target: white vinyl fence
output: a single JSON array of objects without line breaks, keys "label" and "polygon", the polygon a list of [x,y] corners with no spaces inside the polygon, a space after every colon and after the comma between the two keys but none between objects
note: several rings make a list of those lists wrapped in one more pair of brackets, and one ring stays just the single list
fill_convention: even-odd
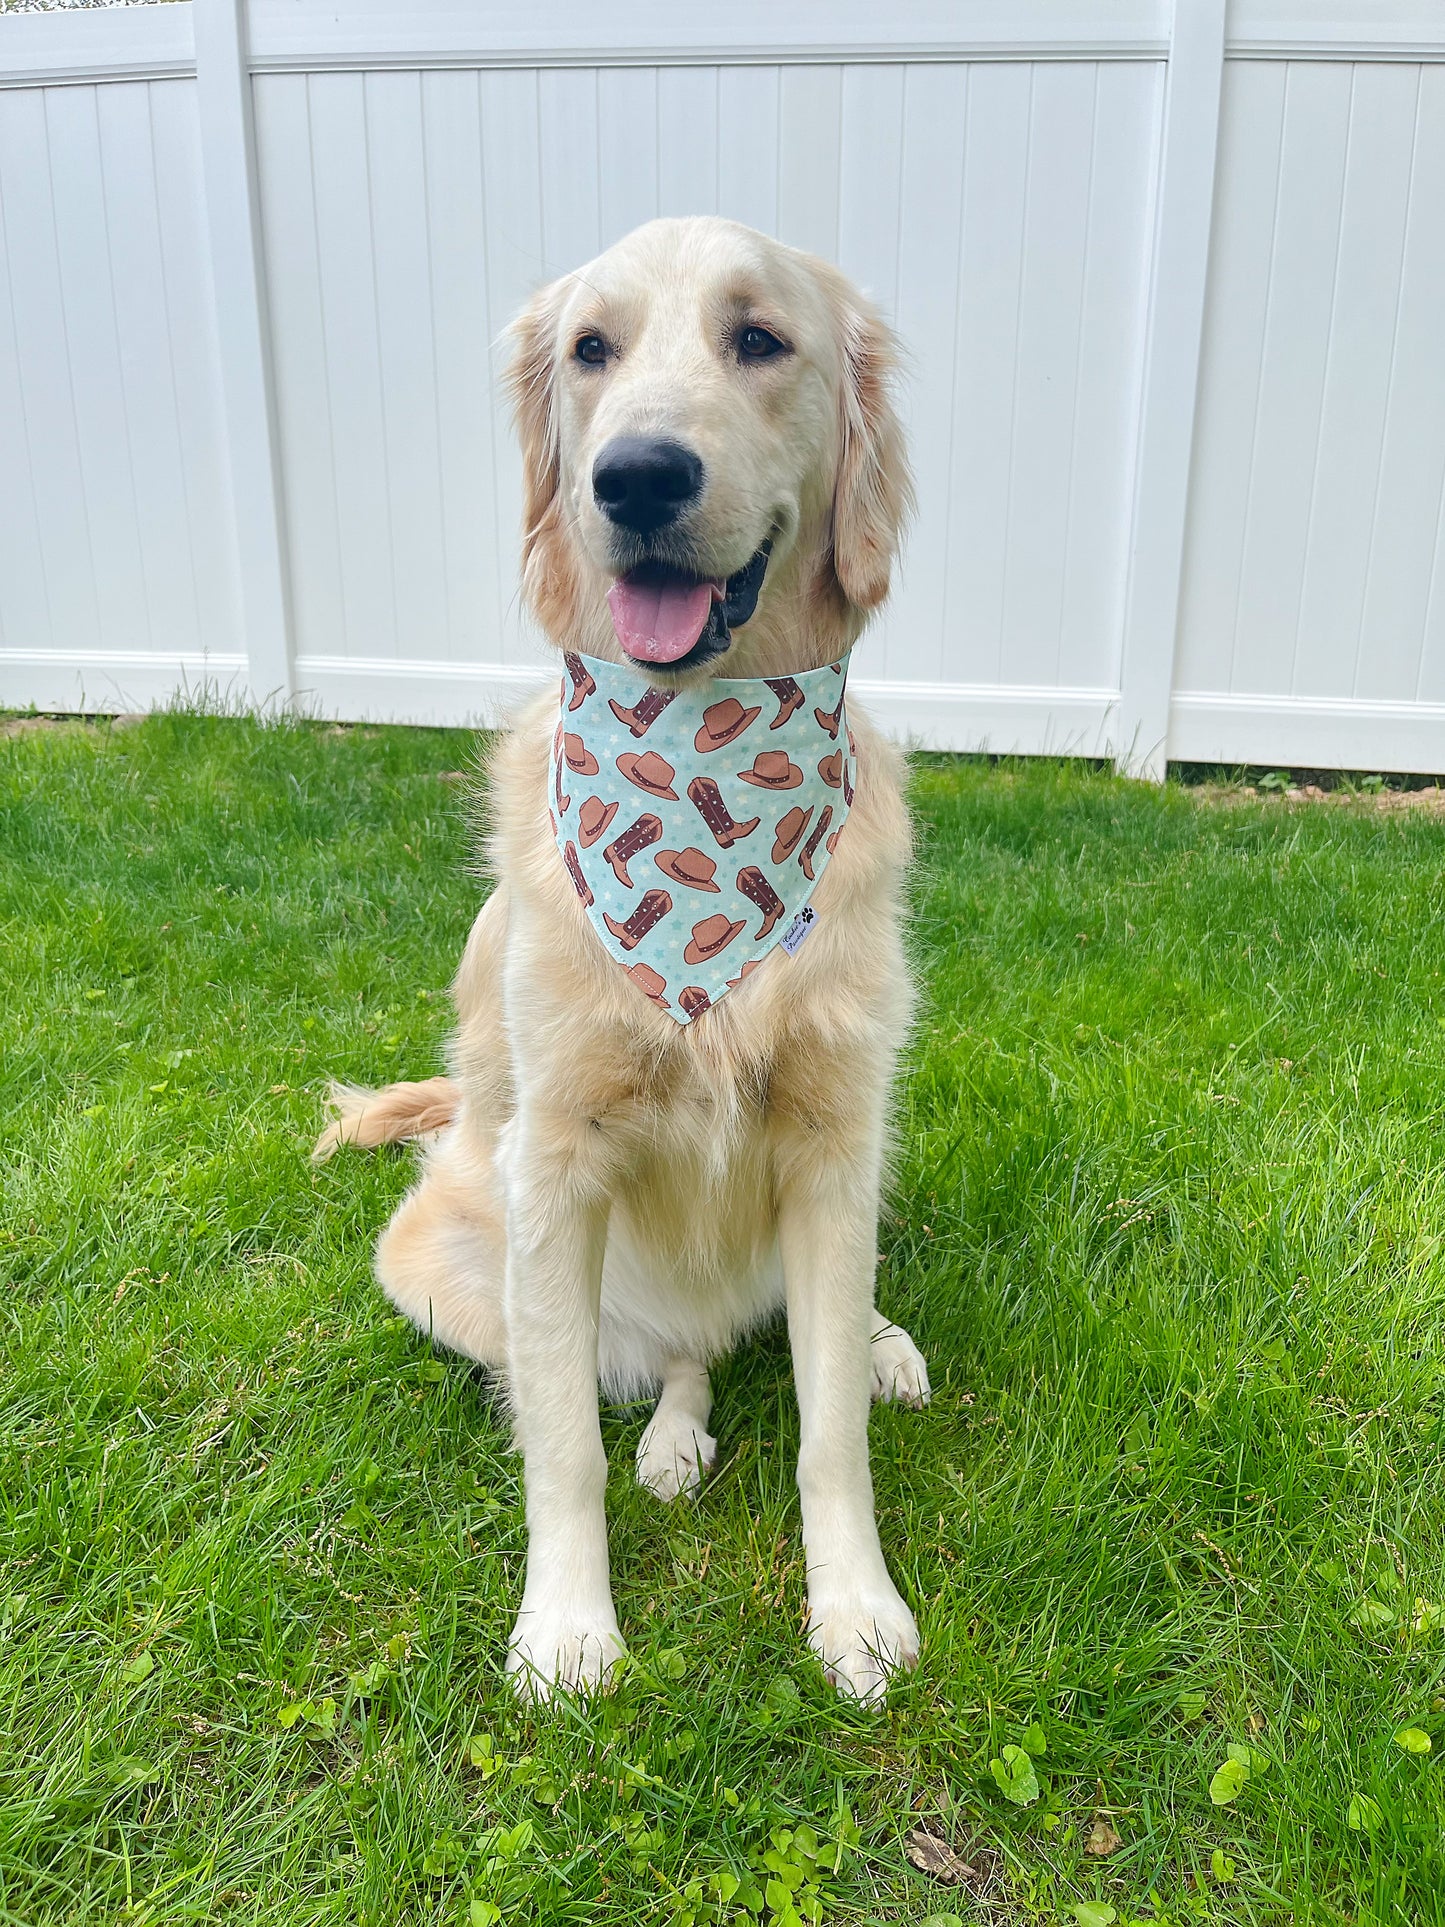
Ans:
[{"label": "white vinyl fence", "polygon": [[1445,3],[1437,0],[477,0],[181,0],[181,4],[0,16],[0,705],[99,710],[145,706],[186,690],[346,717],[460,723],[490,717],[544,672],[516,599],[517,456],[499,403],[494,342],[529,290],[657,213],[724,212],[837,260],[894,318],[912,358],[906,398],[921,504],[892,605],[858,658],[859,689],[896,731],[943,747],[1105,754],[1152,775],[1170,758],[1445,771]]}]

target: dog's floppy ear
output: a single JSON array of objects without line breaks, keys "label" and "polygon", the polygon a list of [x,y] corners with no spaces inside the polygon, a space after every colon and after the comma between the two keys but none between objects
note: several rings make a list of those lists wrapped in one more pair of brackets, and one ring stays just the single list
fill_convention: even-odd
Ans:
[{"label": "dog's floppy ear", "polygon": [[521,449],[523,474],[522,562],[524,583],[533,601],[544,600],[550,557],[557,533],[560,456],[555,394],[556,336],[560,282],[540,289],[506,332],[510,354],[506,374]]},{"label": "dog's floppy ear", "polygon": [[901,427],[890,388],[897,359],[893,336],[881,317],[845,285],[835,296],[842,376],[840,399],[840,448],[833,509],[832,564],[845,598],[859,610],[872,610],[886,597],[901,530],[914,502]]}]

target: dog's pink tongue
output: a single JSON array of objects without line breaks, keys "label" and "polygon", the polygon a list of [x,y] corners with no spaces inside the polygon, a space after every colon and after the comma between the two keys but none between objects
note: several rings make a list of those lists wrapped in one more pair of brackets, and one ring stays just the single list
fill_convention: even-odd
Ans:
[{"label": "dog's pink tongue", "polygon": [[667,663],[680,659],[696,644],[708,620],[713,600],[722,587],[706,580],[695,583],[635,581],[628,575],[615,582],[607,597],[618,640],[629,656],[644,662]]}]

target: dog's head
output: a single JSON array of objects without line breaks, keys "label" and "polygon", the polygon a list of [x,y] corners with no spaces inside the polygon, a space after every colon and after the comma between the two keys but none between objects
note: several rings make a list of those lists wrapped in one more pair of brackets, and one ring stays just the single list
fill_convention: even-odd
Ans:
[{"label": "dog's head", "polygon": [[911,499],[900,429],[889,392],[894,346],[884,323],[835,268],[729,221],[690,219],[653,221],[579,271],[543,288],[514,325],[510,379],[524,461],[524,591],[542,626],[559,645],[631,659],[664,676],[707,668],[738,643],[724,674],[780,673],[837,657],[886,593],[901,524]]}]

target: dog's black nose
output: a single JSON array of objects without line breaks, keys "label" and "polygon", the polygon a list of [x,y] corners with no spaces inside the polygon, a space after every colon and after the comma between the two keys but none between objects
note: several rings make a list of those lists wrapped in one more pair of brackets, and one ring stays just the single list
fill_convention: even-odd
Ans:
[{"label": "dog's black nose", "polygon": [[600,452],[593,469],[594,496],[610,520],[637,533],[650,533],[674,521],[684,506],[701,492],[704,469],[698,456],[677,441],[653,437],[616,437]]}]

